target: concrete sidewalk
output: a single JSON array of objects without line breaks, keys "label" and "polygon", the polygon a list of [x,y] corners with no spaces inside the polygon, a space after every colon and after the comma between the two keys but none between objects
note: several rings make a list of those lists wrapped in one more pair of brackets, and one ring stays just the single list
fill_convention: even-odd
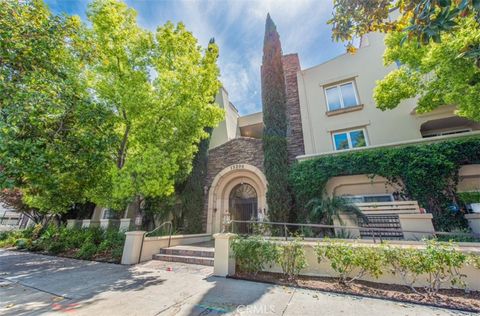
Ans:
[{"label": "concrete sidewalk", "polygon": [[[53,257],[27,253],[0,250],[0,315],[56,315],[64,313],[78,315],[281,315],[387,315],[469,315],[464,313],[381,300],[361,298],[345,295],[338,295],[245,281],[213,277],[211,267],[200,266],[153,261],[130,267]],[[174,271],[166,271],[169,266]]]}]

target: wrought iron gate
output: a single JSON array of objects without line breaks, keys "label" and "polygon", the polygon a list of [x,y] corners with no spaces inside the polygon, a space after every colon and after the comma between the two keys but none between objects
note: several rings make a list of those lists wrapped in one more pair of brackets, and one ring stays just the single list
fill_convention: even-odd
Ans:
[{"label": "wrought iron gate", "polygon": [[403,239],[403,233],[400,231],[391,231],[392,229],[396,229],[401,230],[400,220],[398,215],[392,214],[384,214],[380,215],[367,215],[368,222],[366,222],[361,218],[359,218],[359,227],[366,228],[387,229],[383,231],[360,230],[361,238],[373,238],[375,234],[376,239],[379,237],[383,239]]}]

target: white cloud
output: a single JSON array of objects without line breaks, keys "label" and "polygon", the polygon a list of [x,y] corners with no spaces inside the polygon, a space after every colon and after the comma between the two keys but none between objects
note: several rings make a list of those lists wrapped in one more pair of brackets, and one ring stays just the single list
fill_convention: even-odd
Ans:
[{"label": "white cloud", "polygon": [[[312,49],[316,41],[330,39],[329,27],[324,26],[331,12],[331,0],[231,0],[227,1],[211,0],[200,1],[186,0],[174,1],[166,13],[164,6],[151,6],[155,12],[140,12],[139,19],[151,29],[167,20],[171,20],[175,22],[183,21],[198,39],[201,45],[205,46],[211,37],[215,37],[216,42],[220,49],[219,66],[221,70],[221,79],[229,94],[231,102],[235,104],[241,113],[245,114],[261,110],[260,89],[260,71],[265,20],[267,13],[270,13],[277,26],[281,39],[284,53],[299,52],[302,66],[309,67],[319,62],[318,56],[323,54]],[[131,0],[131,5],[135,6],[136,0]],[[152,21],[152,16],[159,18]],[[148,13],[146,17],[142,15]]]}]

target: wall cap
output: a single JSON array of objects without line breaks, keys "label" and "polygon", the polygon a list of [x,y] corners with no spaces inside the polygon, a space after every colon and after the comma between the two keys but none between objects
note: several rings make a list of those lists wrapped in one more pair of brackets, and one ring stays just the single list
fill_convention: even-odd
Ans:
[{"label": "wall cap", "polygon": [[237,236],[237,234],[229,233],[218,233],[213,235],[213,237],[216,239],[232,239]]},{"label": "wall cap", "polygon": [[[176,235],[172,235],[171,237],[172,241],[174,239],[181,239],[198,238],[211,236],[211,234],[210,234],[204,233],[206,234],[194,234]],[[146,236],[145,241],[165,240],[170,238],[170,236],[168,235],[166,236],[157,236],[147,237]]]},{"label": "wall cap", "polygon": [[145,231],[127,231],[129,232],[125,232],[125,233],[127,236],[130,235],[135,236],[142,235],[146,233]]},{"label": "wall cap", "polygon": [[468,219],[480,219],[480,213],[473,213],[469,214],[465,214],[465,218]]},{"label": "wall cap", "polygon": [[400,219],[431,219],[433,218],[433,214],[429,213],[424,213],[422,214],[398,214]]}]

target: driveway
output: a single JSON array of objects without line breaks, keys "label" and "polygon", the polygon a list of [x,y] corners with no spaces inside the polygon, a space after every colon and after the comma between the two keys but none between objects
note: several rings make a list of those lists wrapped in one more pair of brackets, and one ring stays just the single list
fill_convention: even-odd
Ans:
[{"label": "driveway", "polygon": [[346,295],[339,295],[252,282],[213,277],[211,267],[152,261],[134,266],[125,266],[76,260],[21,252],[0,250],[0,315],[56,315],[61,314],[86,315],[290,315],[366,315],[370,316],[421,315],[467,315],[469,314],[440,309],[375,299],[360,298]]}]

